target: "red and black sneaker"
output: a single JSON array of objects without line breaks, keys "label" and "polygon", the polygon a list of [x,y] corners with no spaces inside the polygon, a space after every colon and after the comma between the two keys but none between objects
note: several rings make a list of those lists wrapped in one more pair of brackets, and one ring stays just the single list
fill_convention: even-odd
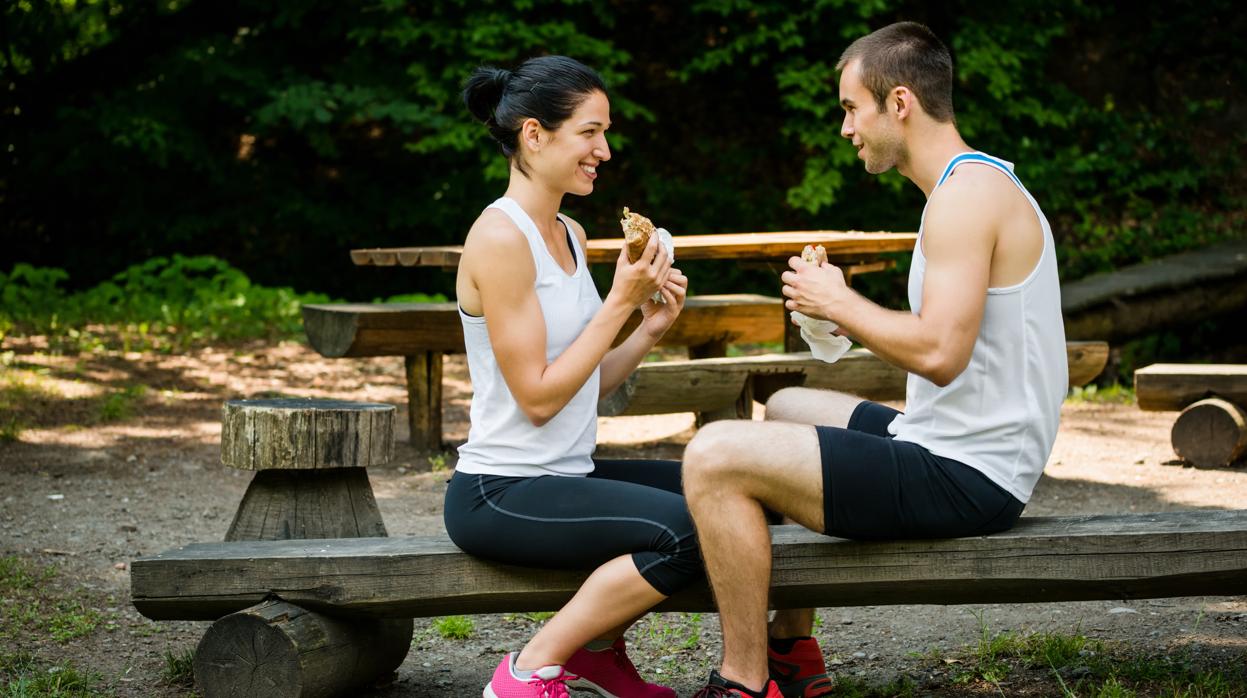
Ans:
[{"label": "red and black sneaker", "polygon": [[712,671],[707,685],[695,694],[693,698],[785,698],[774,680],[768,680],[760,696],[733,681],[725,679],[716,671]]},{"label": "red and black sneaker", "polygon": [[[831,695],[835,683],[827,672],[820,647],[814,637],[802,637],[768,642],[768,666],[770,677],[778,686],[783,698],[814,698]],[[791,647],[781,653],[776,646],[783,647],[790,643]]]}]

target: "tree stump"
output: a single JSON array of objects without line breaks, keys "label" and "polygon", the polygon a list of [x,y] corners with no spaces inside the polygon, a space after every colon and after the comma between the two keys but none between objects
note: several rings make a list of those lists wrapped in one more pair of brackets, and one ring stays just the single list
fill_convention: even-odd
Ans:
[{"label": "tree stump", "polygon": [[232,467],[256,471],[227,534],[226,541],[351,537],[385,537],[387,533],[366,475],[366,466],[387,463],[393,456],[395,407],[385,404],[303,399],[232,400],[224,406],[221,451],[222,462]]},{"label": "tree stump", "polygon": [[[382,537],[388,535],[368,479],[366,466],[387,463],[393,456],[395,408],[386,404],[304,399],[229,400],[223,408],[222,462],[228,466],[256,471],[227,534],[226,541]],[[314,613],[275,598],[215,621],[199,643],[194,662],[196,682],[206,696],[265,696],[296,697],[346,695],[353,689],[387,679],[402,662],[409,650],[413,625],[412,619],[345,620]]]},{"label": "tree stump", "polygon": [[221,696],[258,696],[280,698],[325,698],[346,694],[368,685],[377,677],[386,676],[402,663],[411,640],[412,621],[408,619],[395,620],[347,621],[331,618],[279,600],[270,600],[215,621],[198,645],[194,660],[194,672],[206,698]]},{"label": "tree stump", "polygon": [[1247,452],[1247,416],[1242,408],[1228,401],[1217,398],[1210,398],[1196,402],[1185,408],[1176,420],[1171,431],[1171,442],[1177,456],[1199,467],[1224,467],[1232,464]]}]

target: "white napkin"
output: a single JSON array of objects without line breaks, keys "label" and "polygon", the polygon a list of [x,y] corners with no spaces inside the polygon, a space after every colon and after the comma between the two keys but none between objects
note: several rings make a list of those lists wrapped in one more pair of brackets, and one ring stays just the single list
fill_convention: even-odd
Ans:
[{"label": "white napkin", "polygon": [[791,314],[800,326],[800,334],[803,340],[807,342],[814,357],[828,363],[833,363],[843,356],[851,347],[852,343],[847,337],[832,334],[839,327],[835,322],[813,318],[793,310]]},{"label": "white napkin", "polygon": [[[670,259],[674,262],[674,241],[671,233],[664,228],[657,228],[655,231],[659,237],[659,241],[664,247]],[[651,299],[654,303],[666,303],[660,292],[655,292]]]}]

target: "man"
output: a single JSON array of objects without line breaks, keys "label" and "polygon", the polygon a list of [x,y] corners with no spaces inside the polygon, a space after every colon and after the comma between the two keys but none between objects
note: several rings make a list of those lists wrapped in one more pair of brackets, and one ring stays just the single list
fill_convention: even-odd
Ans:
[{"label": "man", "polygon": [[855,539],[954,537],[999,532],[1015,524],[1050,454],[1068,381],[1054,244],[1048,221],[1006,162],[972,151],[957,131],[951,104],[952,60],[946,48],[925,26],[907,22],[890,25],[852,43],[839,62],[843,136],[851,140],[869,172],[877,174],[895,168],[928,196],[909,278],[910,311],[885,310],[848,288],[841,270],[829,263],[811,264],[794,257],[782,278],[787,309],[838,323],[842,331],[908,374],[905,413],[846,394],[798,388],[783,389],[768,400],[765,422],[715,422],[704,427],[688,445],[684,460],[685,492],[699,533],[703,556],[721,614],[725,658],[700,696],[807,697],[831,692],[821,654],[811,635],[812,610],[780,611],[766,627],[771,550],[764,509],[774,510],[813,530]]}]

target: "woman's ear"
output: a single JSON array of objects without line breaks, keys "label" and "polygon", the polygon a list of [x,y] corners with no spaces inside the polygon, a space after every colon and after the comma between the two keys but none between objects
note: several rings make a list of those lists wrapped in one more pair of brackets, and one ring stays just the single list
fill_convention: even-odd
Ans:
[{"label": "woman's ear", "polygon": [[528,150],[535,153],[539,151],[545,139],[544,131],[539,122],[534,118],[528,118],[521,124],[520,131],[520,137],[522,145]]}]

